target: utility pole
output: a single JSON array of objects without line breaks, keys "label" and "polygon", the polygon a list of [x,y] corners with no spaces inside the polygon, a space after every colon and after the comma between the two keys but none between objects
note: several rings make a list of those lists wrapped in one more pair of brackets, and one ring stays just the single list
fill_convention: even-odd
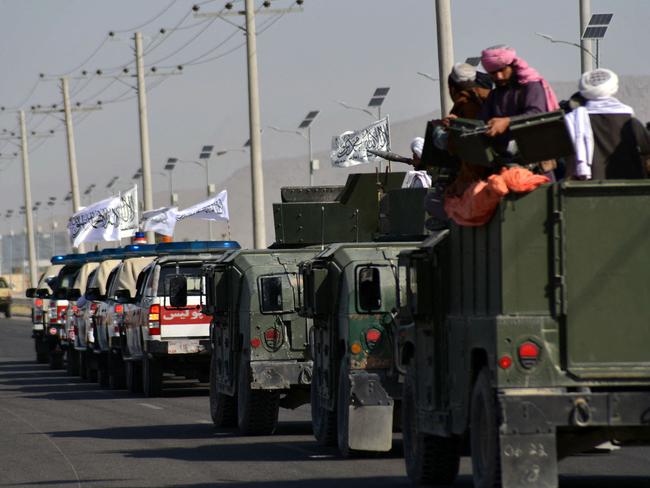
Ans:
[{"label": "utility pole", "polygon": [[[139,117],[140,136],[141,148],[141,161],[143,188],[143,193],[144,211],[153,210],[152,185],[148,126],[146,94],[142,40],[142,34],[139,32],[135,32],[135,45],[137,76],[137,86]],[[150,231],[147,234],[147,243],[155,243],[154,233]]]},{"label": "utility pole", "polygon": [[19,119],[21,134],[21,150],[23,166],[24,197],[25,205],[25,222],[27,231],[28,245],[29,267],[30,287],[35,287],[37,284],[37,267],[35,247],[32,208],[31,186],[30,179],[28,151],[27,135],[24,111],[20,109],[19,114]]},{"label": "utility pole", "polygon": [[579,36],[580,38],[581,74],[585,72],[593,70],[592,57],[590,54],[592,51],[592,42],[588,39],[582,39],[582,36],[591,16],[591,0],[579,0],[579,11],[580,29]]},{"label": "utility pole", "polygon": [[441,112],[441,116],[446,116],[450,111],[452,107],[452,102],[450,97],[447,78],[452,69],[454,56],[453,51],[453,44],[450,0],[436,0],[436,17],[437,31],[438,59],[440,90]]},{"label": "utility pole", "polygon": [[[76,214],[80,209],[80,200],[77,167],[75,144],[69,93],[69,86],[68,79],[64,77],[61,80],[61,86],[63,94],[65,122],[69,165],[69,171],[72,199],[72,204],[73,214]],[[76,249],[80,254],[85,252],[83,243]]]},{"label": "utility pole", "polygon": [[264,201],[264,187],[262,161],[259,100],[258,75],[256,47],[255,6],[253,0],[245,0],[248,79],[249,105],[250,143],[252,198],[253,222],[253,239],[255,248],[266,248]]}]

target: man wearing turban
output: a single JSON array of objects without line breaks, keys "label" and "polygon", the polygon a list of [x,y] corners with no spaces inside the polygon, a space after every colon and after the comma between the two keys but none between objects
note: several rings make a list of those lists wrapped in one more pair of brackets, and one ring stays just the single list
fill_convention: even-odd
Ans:
[{"label": "man wearing turban", "polygon": [[[494,148],[503,155],[509,153],[509,144],[511,140],[508,134],[508,130],[512,116],[528,115],[553,111],[559,109],[559,104],[555,94],[550,86],[538,71],[528,65],[524,59],[518,57],[515,50],[507,46],[501,45],[488,48],[482,51],[481,62],[495,83],[496,87],[490,94],[483,106],[480,116],[487,124],[486,136],[495,137]],[[548,169],[542,165],[547,175],[553,179],[552,166]]]},{"label": "man wearing turban", "polygon": [[618,76],[611,70],[600,68],[584,73],[581,77],[579,84],[580,94],[587,102],[566,115],[567,126],[574,142],[575,152],[575,164],[569,168],[569,176],[578,179],[635,179],[648,177],[648,161],[650,154],[650,136],[641,122],[633,116],[634,112],[632,108],[622,103],[614,96],[618,90]]}]

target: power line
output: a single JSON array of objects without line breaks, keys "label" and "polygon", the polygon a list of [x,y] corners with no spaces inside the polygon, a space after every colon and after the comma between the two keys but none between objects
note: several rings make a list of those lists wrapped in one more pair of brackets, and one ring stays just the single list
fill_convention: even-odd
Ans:
[{"label": "power line", "polygon": [[178,0],[172,0],[170,3],[154,16],[145,22],[133,27],[128,29],[118,30],[112,32],[118,33],[122,33],[131,32],[142,28],[156,20],[166,13]]}]

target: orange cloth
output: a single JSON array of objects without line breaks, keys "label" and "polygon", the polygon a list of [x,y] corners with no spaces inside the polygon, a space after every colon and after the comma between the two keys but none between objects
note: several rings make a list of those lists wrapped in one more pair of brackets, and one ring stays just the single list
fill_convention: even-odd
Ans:
[{"label": "orange cloth", "polygon": [[546,176],[537,175],[522,167],[502,168],[500,175],[490,175],[486,181],[482,180],[475,182],[468,187],[461,196],[445,196],[444,207],[446,214],[459,225],[468,226],[480,226],[486,224],[492,217],[497,206],[503,197],[511,191],[519,193],[532,191],[539,186],[550,181]]}]

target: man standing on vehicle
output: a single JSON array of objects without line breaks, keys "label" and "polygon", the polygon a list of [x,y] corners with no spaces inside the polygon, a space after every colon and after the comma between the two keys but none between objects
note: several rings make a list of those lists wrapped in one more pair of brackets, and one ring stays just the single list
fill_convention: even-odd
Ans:
[{"label": "man standing on vehicle", "polygon": [[567,124],[573,140],[575,149],[575,164],[570,166],[568,170],[570,177],[583,180],[596,179],[636,179],[648,177],[650,172],[650,135],[642,123],[634,117],[634,110],[614,97],[618,90],[618,76],[611,70],[600,68],[583,74],[579,82],[580,94],[586,101],[583,106],[578,107],[566,115]]},{"label": "man standing on vehicle", "polygon": [[[495,138],[495,148],[500,154],[511,155],[516,152],[508,133],[512,116],[528,115],[553,111],[559,109],[559,104],[556,96],[551,87],[541,75],[524,60],[518,57],[515,50],[505,45],[499,45],[482,50],[481,63],[492,78],[496,86],[482,106],[480,117],[487,125],[486,135]],[[542,170],[553,180],[554,161],[539,163]]]}]

